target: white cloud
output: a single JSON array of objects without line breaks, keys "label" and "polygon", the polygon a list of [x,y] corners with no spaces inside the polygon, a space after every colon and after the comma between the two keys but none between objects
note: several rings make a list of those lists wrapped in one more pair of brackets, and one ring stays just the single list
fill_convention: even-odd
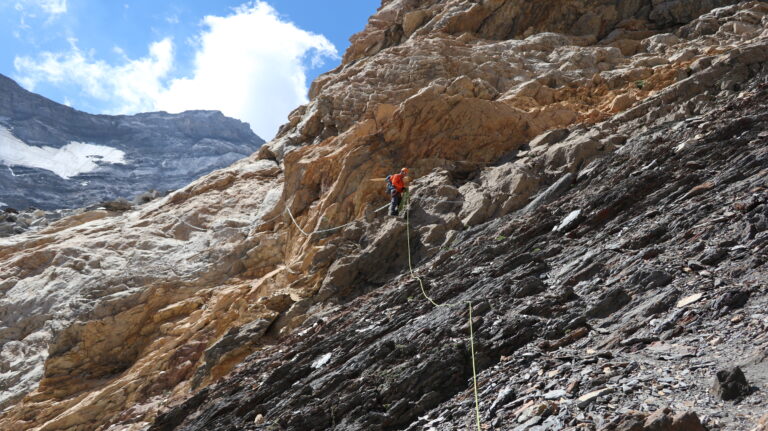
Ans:
[{"label": "white cloud", "polygon": [[66,13],[68,9],[67,0],[19,0],[14,4],[14,8],[19,12],[23,12],[30,9],[34,10],[38,9],[51,16],[60,15]]},{"label": "white cloud", "polygon": [[54,15],[62,14],[67,12],[67,0],[31,0],[31,2],[36,4],[44,11],[49,14]]},{"label": "white cloud", "polygon": [[96,59],[91,54],[82,52],[73,41],[71,51],[64,53],[43,53],[37,58],[16,58],[15,65],[21,83],[29,88],[42,81],[78,85],[91,97],[112,103],[115,112],[128,113],[150,110],[177,112],[193,109],[214,109],[249,123],[254,131],[265,139],[273,137],[280,125],[286,121],[288,112],[307,101],[306,61],[315,67],[326,58],[337,58],[337,50],[324,36],[307,32],[280,18],[274,8],[262,0],[239,6],[228,17],[206,16],[203,20],[204,30],[197,36],[193,70],[190,76],[172,79],[169,75],[174,62],[173,42],[167,39],[151,44],[149,56],[134,60],[124,58],[125,65],[111,65]]},{"label": "white cloud", "polygon": [[157,101],[158,108],[172,112],[177,112],[187,109],[217,109],[228,115],[249,122],[256,133],[268,139],[274,135],[279,125],[286,121],[287,114],[298,105],[306,102],[307,83],[303,62],[308,54],[313,54],[312,61],[320,61],[324,57],[336,57],[336,49],[325,37],[307,32],[290,23],[280,20],[275,10],[267,3],[259,1],[236,9],[233,15],[225,17],[207,16],[203,22],[209,29],[200,35],[199,46],[195,59],[195,69],[192,77],[173,80]]},{"label": "white cloud", "polygon": [[20,75],[18,79],[23,85],[32,91],[39,82],[47,82],[55,84],[76,84],[89,96],[95,99],[113,103],[113,108],[107,113],[133,113],[155,109],[155,102],[163,90],[162,82],[171,69],[173,62],[173,44],[170,38],[150,44],[148,57],[126,61],[124,65],[113,66],[103,61],[94,59],[93,54],[79,50],[76,39],[69,39],[71,50],[64,53],[43,52],[36,60],[28,57],[16,57],[13,65]]}]

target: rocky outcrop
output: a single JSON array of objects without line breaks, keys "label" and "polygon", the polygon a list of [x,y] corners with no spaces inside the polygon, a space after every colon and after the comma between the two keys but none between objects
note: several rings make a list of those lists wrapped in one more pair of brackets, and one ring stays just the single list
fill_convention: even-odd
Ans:
[{"label": "rocky outcrop", "polygon": [[[219,376],[244,354],[241,335],[253,340],[258,331],[254,321],[271,322],[287,307],[269,286],[281,277],[276,272],[247,275],[270,262],[254,252],[269,253],[263,236],[248,236],[260,211],[270,210],[270,192],[279,186],[280,169],[272,162],[250,160],[218,172],[213,184],[204,179],[170,198],[154,201],[136,211],[121,213],[96,210],[59,220],[35,235],[24,234],[4,240],[0,247],[2,299],[0,309],[3,324],[2,335],[2,405],[7,406],[34,388],[38,390],[29,400],[36,406],[33,416],[5,427],[25,429],[35,420],[51,429],[88,428],[101,421],[106,410],[115,415],[141,401],[160,395],[195,376],[196,362],[203,361],[206,379]],[[233,346],[215,339],[230,336],[239,341]],[[115,403],[123,407],[113,411]]]},{"label": "rocky outcrop", "polygon": [[[648,128],[641,127],[617,150],[586,164],[568,190],[530,213],[514,212],[455,234],[440,250],[430,254],[428,218],[455,212],[457,195],[433,193],[437,173],[415,180],[410,239],[428,295],[437,302],[459,305],[435,308],[423,295],[419,283],[406,273],[340,307],[333,307],[305,323],[304,329],[276,345],[257,350],[233,374],[158,417],[150,430],[263,429],[357,429],[459,430],[474,422],[467,302],[472,304],[482,426],[526,430],[559,429],[653,430],[751,429],[761,412],[748,413],[710,393],[719,370],[741,363],[748,380],[767,380],[761,352],[767,342],[763,309],[768,301],[764,284],[766,230],[753,226],[763,215],[765,142],[768,84],[762,72],[744,83],[741,93],[718,91],[720,103],[690,119],[673,120]],[[690,266],[708,247],[726,247],[727,257],[695,269]],[[721,314],[722,304],[743,288],[751,292],[748,301]],[[576,209],[584,213],[567,233],[552,230]],[[744,396],[743,404],[763,406],[766,397],[756,391]],[[698,194],[689,193],[707,179],[718,185]],[[680,144],[698,136],[695,146],[679,150]],[[723,152],[723,147],[736,145],[739,151]],[[575,136],[590,132],[573,130]],[[732,352],[745,352],[735,359]]]},{"label": "rocky outcrop", "polygon": [[[481,93],[510,98],[516,95],[527,97],[512,105],[526,110],[553,104],[548,111],[565,110],[584,114],[610,111],[611,103],[620,95],[613,112],[629,107],[636,96],[630,85],[642,80],[650,91],[677,77],[651,73],[672,60],[691,60],[692,52],[662,59],[653,44],[659,38],[665,48],[676,36],[665,33],[715,7],[736,2],[731,0],[619,1],[582,0],[531,2],[518,0],[470,1],[429,1],[387,0],[364,31],[354,36],[344,59],[344,67],[315,81],[310,92],[312,103],[294,112],[278,139],[271,146],[278,155],[287,147],[320,141],[344,131],[363,118],[375,117],[390,104],[398,104],[443,77],[450,80],[464,76],[481,83]],[[589,83],[597,72],[605,78],[610,91],[599,91],[600,83]],[[622,57],[640,54],[630,64]],[[548,112],[538,120],[545,121],[556,112]]]},{"label": "rocky outcrop", "polygon": [[[713,397],[710,389],[717,371],[739,365],[750,383],[764,388],[765,324],[765,148],[768,3],[751,1],[712,10],[726,2],[573,0],[534,9],[532,1],[387,1],[353,42],[341,67],[313,83],[311,104],[297,109],[275,139],[254,155],[136,210],[120,214],[99,210],[66,218],[37,233],[18,236],[0,243],[2,309],[4,411],[0,427],[43,430],[464,429],[473,422],[472,356],[467,347],[470,303],[482,426],[498,429],[694,429],[698,426],[747,429],[758,421],[758,409],[746,413]],[[388,202],[379,179],[404,164],[414,173],[407,219],[385,218],[378,210]],[[757,389],[742,399],[749,405],[763,405],[765,396]],[[430,300],[459,306],[434,307]]]},{"label": "rocky outcrop", "polygon": [[0,205],[24,210],[29,207],[46,210],[84,207],[102,201],[124,198],[130,199],[149,190],[175,190],[216,169],[225,167],[257,150],[264,141],[253,133],[248,125],[213,111],[192,111],[173,115],[161,112],[124,116],[91,115],[59,104],[23,89],[10,79],[0,75],[0,143],[7,147],[14,146],[8,155],[0,149]]}]

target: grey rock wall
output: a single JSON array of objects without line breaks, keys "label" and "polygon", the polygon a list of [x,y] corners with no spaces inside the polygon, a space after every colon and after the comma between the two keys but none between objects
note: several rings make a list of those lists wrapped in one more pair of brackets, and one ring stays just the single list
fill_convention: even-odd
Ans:
[{"label": "grey rock wall", "polygon": [[248,124],[225,116],[217,111],[189,111],[179,114],[156,112],[125,116],[91,115],[57,103],[23,89],[11,79],[0,75],[0,126],[10,130],[14,136],[30,146],[61,148],[72,142],[82,142],[115,148],[125,153],[125,164],[100,163],[97,169],[65,179],[48,170],[21,166],[9,166],[0,160],[0,203],[19,209],[34,207],[48,210],[81,207],[102,201],[122,197],[129,198],[151,189],[170,190],[182,187],[197,178],[214,170],[227,166],[259,149],[264,141],[252,132]]}]

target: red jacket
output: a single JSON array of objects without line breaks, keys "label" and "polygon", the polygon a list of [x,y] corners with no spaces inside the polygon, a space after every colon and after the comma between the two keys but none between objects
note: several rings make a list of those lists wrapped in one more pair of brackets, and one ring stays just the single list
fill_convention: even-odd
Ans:
[{"label": "red jacket", "polygon": [[391,176],[390,179],[391,183],[394,188],[398,193],[402,193],[406,187],[404,181],[404,175],[399,173]]}]

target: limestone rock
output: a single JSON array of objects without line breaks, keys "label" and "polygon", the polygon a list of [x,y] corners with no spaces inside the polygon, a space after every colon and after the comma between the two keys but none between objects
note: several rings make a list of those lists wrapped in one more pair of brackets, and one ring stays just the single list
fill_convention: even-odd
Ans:
[{"label": "limestone rock", "polygon": [[550,146],[559,142],[560,142],[567,137],[569,133],[568,129],[558,129],[543,133],[530,141],[529,145],[532,149],[540,146]]}]

